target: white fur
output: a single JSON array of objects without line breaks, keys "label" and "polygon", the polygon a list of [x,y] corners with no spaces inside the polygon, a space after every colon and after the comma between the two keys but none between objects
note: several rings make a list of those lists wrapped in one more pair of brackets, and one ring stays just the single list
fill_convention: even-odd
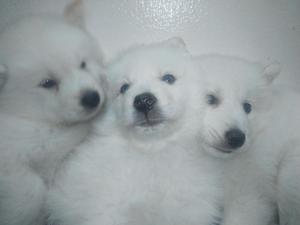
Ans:
[{"label": "white fur", "polygon": [[[300,101],[300,94],[279,85],[272,88],[268,87],[280,72],[280,67],[277,63],[264,67],[259,64],[233,57],[225,56],[203,56],[200,60],[203,68],[208,76],[208,89],[216,91],[222,98],[221,104],[210,111],[207,116],[212,119],[205,119],[213,128],[222,134],[225,124],[234,124],[246,132],[247,142],[236,154],[226,154],[231,156],[225,171],[225,198],[224,225],[261,225],[274,224],[277,219],[277,207],[279,208],[280,224],[287,225],[294,225],[299,224],[300,214],[300,203],[299,160],[300,152],[299,148],[300,140],[299,130],[300,118],[300,109],[295,103]],[[252,105],[252,112],[247,115],[241,109],[241,103],[247,99]],[[213,151],[215,156],[223,156],[224,152]],[[217,140],[212,139],[211,143]],[[204,135],[204,139],[208,137]]]},{"label": "white fur", "polygon": [[[213,155],[225,158],[233,155],[237,152],[241,152],[247,149],[253,138],[252,124],[257,115],[265,111],[268,106],[263,100],[266,97],[269,80],[264,71],[269,70],[258,63],[251,62],[237,57],[218,55],[203,55],[195,58],[195,62],[202,68],[207,79],[207,83],[202,93],[201,100],[206,105],[201,115],[198,116],[201,118],[203,128],[201,135],[203,143],[207,146],[207,150]],[[246,140],[244,145],[237,149],[231,149],[230,146],[226,146],[225,132],[233,128],[238,129],[245,133]],[[213,95],[217,97],[219,102],[217,105],[209,105],[206,101],[207,95]],[[246,102],[252,104],[252,111],[248,114],[244,111],[243,104]],[[278,74],[278,71],[275,72],[274,77]]]},{"label": "white fur", "polygon": [[[0,133],[0,225],[41,225],[44,218],[43,209],[45,194],[51,182],[56,169],[69,151],[83,140],[89,132],[91,119],[96,116],[102,107],[105,97],[102,85],[103,76],[101,67],[102,59],[92,38],[76,26],[66,23],[63,19],[44,16],[36,16],[25,18],[5,30],[0,37],[0,122],[1,126]],[[82,92],[87,89],[97,90],[101,98],[101,103],[92,110],[85,110],[80,103]],[[54,79],[60,84],[56,87],[51,89],[42,88],[39,84],[45,79]],[[81,70],[80,65],[84,59],[86,63],[86,68]]]},{"label": "white fur", "polygon": [[257,120],[260,124],[261,129],[256,136],[256,138],[248,151],[243,154],[237,156],[229,167],[227,177],[236,177],[230,180],[227,190],[230,190],[226,203],[225,210],[225,224],[229,225],[239,224],[244,220],[243,224],[256,225],[273,224],[276,219],[278,211],[280,224],[287,225],[294,225],[299,224],[300,208],[300,201],[299,194],[300,188],[299,175],[300,137],[299,133],[300,109],[294,103],[300,100],[300,93],[286,90],[276,90],[283,87],[277,87],[272,93],[270,98],[271,104],[270,111]]},{"label": "white fur", "polygon": [[[211,157],[199,147],[198,133],[201,128],[198,123],[202,104],[198,104],[200,92],[203,87],[202,76],[198,76],[201,72],[196,69],[190,56],[180,43],[178,47],[171,39],[172,44],[165,42],[137,47],[126,52],[110,65],[108,74],[112,84],[114,97],[106,117],[109,126],[103,130],[103,122],[97,124],[95,136],[79,147],[57,179],[55,188],[50,194],[48,201],[50,212],[50,222],[62,225],[97,225],[101,224],[110,225],[177,225],[209,225],[213,224],[220,215],[219,197],[221,196],[222,168],[220,161]],[[159,117],[163,120],[159,125],[145,127],[139,126],[139,118],[133,108],[133,103],[135,96],[145,92],[152,92],[158,99],[157,105],[160,109]],[[178,79],[171,85],[161,80],[162,76],[167,73],[171,73]],[[129,88],[124,94],[119,93],[120,87],[125,83],[131,84]]]},{"label": "white fur", "polygon": [[[289,137],[284,140],[285,156],[281,160],[277,178],[278,184],[277,191],[278,189],[277,198],[279,210],[280,223],[282,224],[295,225],[299,224],[300,218],[300,177],[299,173],[300,169],[300,139],[299,130],[300,114],[299,109],[293,112],[297,114],[295,114],[290,117],[287,130],[289,129],[288,133]],[[300,94],[298,94],[297,98],[293,99],[299,101],[300,99]]]}]

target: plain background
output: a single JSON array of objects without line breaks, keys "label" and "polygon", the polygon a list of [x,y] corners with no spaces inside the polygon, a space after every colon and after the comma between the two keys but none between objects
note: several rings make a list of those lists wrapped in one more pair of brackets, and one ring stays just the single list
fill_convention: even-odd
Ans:
[{"label": "plain background", "polygon": [[[190,52],[194,54],[209,53],[217,53],[235,55],[267,64],[273,61],[279,61],[283,66],[282,81],[294,84],[300,88],[300,0],[83,0],[85,5],[88,29],[98,40],[107,59],[113,57],[120,51],[134,44],[158,41],[174,36],[181,36],[185,41]],[[65,6],[71,0],[0,0],[0,30],[15,20],[25,15],[49,12],[57,14],[61,14]]]}]

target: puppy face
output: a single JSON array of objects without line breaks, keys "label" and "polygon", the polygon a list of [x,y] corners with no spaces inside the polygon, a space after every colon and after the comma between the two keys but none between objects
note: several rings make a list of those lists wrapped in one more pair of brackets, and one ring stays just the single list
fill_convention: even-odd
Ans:
[{"label": "puppy face", "polygon": [[201,126],[203,127],[201,134],[203,142],[209,151],[215,154],[223,156],[228,154],[246,149],[251,139],[251,131],[253,119],[263,107],[266,103],[263,98],[267,87],[271,82],[279,73],[279,68],[274,70],[266,69],[259,64],[232,57],[224,56],[204,56],[199,58],[198,63],[203,69],[207,77],[207,85],[202,95],[202,102],[204,102],[202,120]]},{"label": "puppy face", "polygon": [[7,68],[6,75],[6,82],[2,90],[0,98],[1,98],[2,109],[22,117],[31,118],[36,120],[49,121],[55,123],[75,123],[88,120],[95,116],[99,111],[105,99],[103,86],[105,81],[102,71],[101,58],[93,39],[77,28],[58,20],[30,18],[23,21],[6,31],[0,40],[1,49],[4,54],[1,58]]},{"label": "puppy face", "polygon": [[190,108],[189,87],[193,83],[192,80],[195,73],[193,69],[189,55],[183,47],[170,44],[175,40],[170,40],[167,42],[139,47],[126,53],[113,63],[110,67],[110,76],[113,81],[114,90],[116,97],[114,104],[116,114],[120,125],[125,131],[133,134],[139,137],[160,137],[172,134],[175,130],[180,128],[186,119],[187,112]]}]

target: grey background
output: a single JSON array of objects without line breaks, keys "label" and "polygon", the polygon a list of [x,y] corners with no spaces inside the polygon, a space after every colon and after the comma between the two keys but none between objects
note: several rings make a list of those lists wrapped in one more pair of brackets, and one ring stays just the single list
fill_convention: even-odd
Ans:
[{"label": "grey background", "polygon": [[[240,56],[265,63],[272,61],[280,61],[283,67],[282,81],[292,83],[300,88],[300,0],[84,0],[88,30],[95,35],[108,59],[123,49],[136,43],[142,43],[165,39],[174,36],[180,36],[184,38],[190,51],[195,54],[214,52]],[[16,19],[24,15],[48,12],[60,14],[69,0],[0,0],[0,30]]]}]

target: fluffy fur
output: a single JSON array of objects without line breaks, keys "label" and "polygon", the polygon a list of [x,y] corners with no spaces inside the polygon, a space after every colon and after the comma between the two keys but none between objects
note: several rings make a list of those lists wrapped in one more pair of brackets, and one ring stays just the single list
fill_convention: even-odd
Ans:
[{"label": "fluffy fur", "polygon": [[[276,213],[278,206],[280,217],[280,224],[289,225],[299,224],[300,215],[299,186],[299,152],[300,137],[299,132],[300,110],[294,103],[299,101],[300,97],[299,93],[290,90],[286,87],[278,86],[268,87],[279,74],[281,67],[277,64],[273,64],[267,67],[238,58],[226,56],[203,56],[198,60],[208,77],[208,93],[213,93],[220,99],[219,104],[212,107],[204,118],[208,125],[203,126],[215,130],[214,135],[203,135],[205,142],[218,148],[210,148],[215,156],[231,156],[226,168],[225,203],[224,225],[261,225],[272,224],[276,222]],[[233,125],[246,133],[246,141],[243,146],[233,151],[225,151],[218,144],[224,135],[224,131]],[[247,115],[243,109],[242,104],[246,101],[252,105],[252,111]]]},{"label": "fluffy fur", "polygon": [[[43,225],[43,209],[45,194],[51,182],[56,169],[65,155],[84,139],[90,130],[90,120],[98,114],[105,100],[103,85],[104,77],[102,73],[102,58],[93,39],[81,29],[64,21],[64,19],[45,16],[36,16],[25,18],[5,30],[0,37],[0,136],[0,225]],[[92,90],[98,93],[100,97],[100,102],[92,108],[87,108],[80,103],[87,90]],[[67,17],[71,17],[70,10]]]},{"label": "fluffy fur", "polygon": [[268,99],[271,103],[270,111],[258,119],[258,125],[260,122],[262,128],[256,136],[256,138],[248,151],[243,154],[237,156],[229,167],[227,177],[235,177],[232,183],[227,188],[229,191],[226,203],[225,224],[231,225],[238,224],[242,221],[249,221],[242,224],[256,225],[273,224],[277,219],[277,211],[279,214],[279,223],[285,225],[294,225],[299,224],[300,214],[300,202],[299,195],[300,187],[298,170],[300,150],[299,151],[300,139],[299,131],[300,113],[300,109],[293,103],[299,101],[300,97],[299,93],[286,90],[282,91],[282,87],[273,89],[272,96]]},{"label": "fluffy fur", "polygon": [[[257,117],[268,108],[268,104],[264,100],[266,97],[269,85],[276,76],[277,72],[271,73],[273,70],[278,71],[277,64],[271,65],[265,68],[258,63],[251,62],[237,57],[221,55],[203,55],[195,58],[195,62],[204,70],[207,84],[203,91],[202,101],[205,101],[205,105],[203,112],[200,116],[203,128],[201,134],[202,141],[209,153],[222,158],[227,158],[238,153],[246,150],[253,139],[254,132],[252,130],[252,125]],[[245,142],[240,146],[231,146],[226,138],[226,132],[233,129],[240,130],[245,136]],[[245,111],[245,104],[250,104],[251,112]],[[215,99],[213,103],[211,98]]]},{"label": "fluffy fur", "polygon": [[[176,38],[164,42],[130,49],[112,63],[108,69],[113,89],[114,98],[104,121],[108,121],[109,126],[98,123],[96,127],[95,136],[80,146],[58,178],[55,187],[50,194],[48,201],[50,212],[50,224],[71,225],[96,225],[100,224],[111,225],[115,224],[122,225],[177,225],[214,224],[220,215],[219,197],[221,196],[221,162],[211,157],[199,147],[198,134],[201,127],[198,123],[201,109],[201,91],[205,85],[202,79],[201,70],[196,69],[191,58],[180,39]],[[140,113],[133,107],[136,96],[146,92],[153,94],[157,99],[157,103],[147,116]],[[167,74],[173,74],[177,80],[173,83],[163,78]],[[129,84],[126,89],[123,84]]]}]

